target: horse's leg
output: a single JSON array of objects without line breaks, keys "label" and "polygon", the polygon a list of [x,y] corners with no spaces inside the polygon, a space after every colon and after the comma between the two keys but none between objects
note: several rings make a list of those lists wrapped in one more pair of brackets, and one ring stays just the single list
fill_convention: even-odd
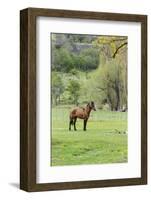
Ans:
[{"label": "horse's leg", "polygon": [[87,119],[84,119],[84,126],[83,130],[86,131]]},{"label": "horse's leg", "polygon": [[71,131],[71,119],[69,122],[69,131]]},{"label": "horse's leg", "polygon": [[69,127],[69,131],[71,131],[71,126],[73,122],[73,121],[70,117]]},{"label": "horse's leg", "polygon": [[77,117],[75,117],[74,122],[74,130],[76,131],[77,130],[76,127],[76,123]]}]

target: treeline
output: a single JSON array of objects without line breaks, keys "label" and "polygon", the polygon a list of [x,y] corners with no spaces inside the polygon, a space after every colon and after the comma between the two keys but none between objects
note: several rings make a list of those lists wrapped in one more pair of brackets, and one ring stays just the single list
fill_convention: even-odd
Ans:
[{"label": "treeline", "polygon": [[127,111],[127,37],[117,37],[97,36],[81,35],[59,34],[52,34],[51,38],[52,44],[52,99],[53,105],[64,104],[83,104],[91,100],[95,101],[98,107],[104,109],[108,109],[118,111]]},{"label": "treeline", "polygon": [[95,40],[94,36],[73,35],[63,34],[54,34],[50,37],[52,37],[52,69],[55,71],[67,73],[74,69],[87,72],[91,70],[93,70],[97,68],[99,64],[99,48],[94,48],[93,44],[91,43]]}]

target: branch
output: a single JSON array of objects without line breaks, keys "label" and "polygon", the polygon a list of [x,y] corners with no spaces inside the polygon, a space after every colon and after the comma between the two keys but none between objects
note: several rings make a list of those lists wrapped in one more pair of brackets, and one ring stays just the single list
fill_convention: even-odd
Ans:
[{"label": "branch", "polygon": [[117,48],[112,57],[115,58],[115,57],[119,50],[120,49],[124,46],[127,45],[127,42],[126,42],[122,44]]}]

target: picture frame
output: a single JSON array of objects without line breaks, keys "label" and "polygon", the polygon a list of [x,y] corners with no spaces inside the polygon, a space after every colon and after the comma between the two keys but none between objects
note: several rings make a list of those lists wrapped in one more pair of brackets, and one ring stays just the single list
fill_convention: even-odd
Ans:
[{"label": "picture frame", "polygon": [[[93,188],[121,186],[136,185],[142,185],[147,184],[147,15],[129,14],[109,13],[85,11],[63,10],[36,8],[28,8],[20,11],[20,189],[30,192],[40,191],[72,189]],[[55,18],[67,19],[74,20],[94,20],[108,22],[135,23],[140,23],[141,37],[141,65],[141,102],[141,137],[140,170],[140,177],[101,179],[103,180],[92,179],[88,180],[52,182],[37,183],[36,179],[37,173],[37,122],[36,118],[37,116],[37,83],[38,79],[37,74],[37,55],[36,53],[37,49],[36,38],[37,30],[36,21],[38,17]]]}]

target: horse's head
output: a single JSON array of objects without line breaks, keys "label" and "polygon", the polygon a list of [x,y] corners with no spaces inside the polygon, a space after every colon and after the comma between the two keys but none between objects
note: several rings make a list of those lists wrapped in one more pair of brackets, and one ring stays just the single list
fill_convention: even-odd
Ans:
[{"label": "horse's head", "polygon": [[92,101],[89,103],[89,107],[93,110],[96,111],[95,103]]}]

